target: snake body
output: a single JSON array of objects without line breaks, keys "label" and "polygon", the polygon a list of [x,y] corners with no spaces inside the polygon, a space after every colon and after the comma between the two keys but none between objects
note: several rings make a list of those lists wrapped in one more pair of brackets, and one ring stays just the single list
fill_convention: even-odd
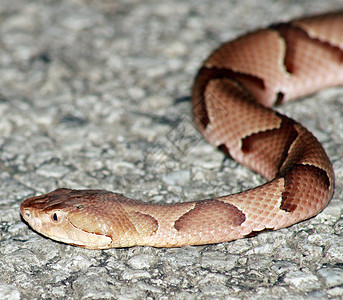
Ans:
[{"label": "snake body", "polygon": [[343,13],[333,13],[324,15],[299,19],[253,32],[222,45],[209,56],[200,69],[194,83],[192,97],[194,120],[198,128],[208,142],[229,154],[232,158],[264,176],[269,181],[261,186],[236,194],[211,199],[166,205],[147,203],[127,198],[123,195],[101,190],[82,190],[58,189],[45,195],[26,199],[21,205],[21,214],[32,228],[42,234],[55,240],[91,249],[100,249],[141,245],[160,247],[174,247],[218,243],[246,237],[262,231],[283,228],[314,216],[324,209],[332,197],[334,186],[334,172],[329,159],[320,143],[310,132],[297,122],[271,109],[271,106],[309,94],[326,87],[343,84]]}]

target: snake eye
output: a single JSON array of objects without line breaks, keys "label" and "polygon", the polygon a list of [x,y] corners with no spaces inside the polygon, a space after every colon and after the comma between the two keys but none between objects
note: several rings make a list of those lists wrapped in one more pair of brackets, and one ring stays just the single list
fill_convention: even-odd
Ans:
[{"label": "snake eye", "polygon": [[62,217],[61,219],[62,216],[56,212],[52,214],[51,217],[52,221],[56,223],[60,221],[61,221]]}]

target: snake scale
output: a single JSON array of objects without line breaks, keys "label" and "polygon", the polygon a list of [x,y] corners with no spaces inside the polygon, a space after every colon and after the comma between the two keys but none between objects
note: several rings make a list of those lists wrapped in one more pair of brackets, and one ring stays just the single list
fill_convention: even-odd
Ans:
[{"label": "snake scale", "polygon": [[54,240],[91,249],[101,249],[139,245],[159,247],[174,247],[218,243],[247,237],[264,230],[274,230],[286,227],[314,216],[324,209],[330,200],[334,190],[334,174],[332,165],[322,146],[310,132],[297,122],[271,109],[274,104],[279,104],[318,91],[324,87],[343,85],[343,13],[338,12],[311,17],[307,17],[276,25],[247,34],[222,45],[209,56],[201,67],[195,79],[192,94],[192,103],[195,124],[207,141],[225,152],[238,162],[243,164],[265,177],[269,181],[261,186],[236,194],[198,201],[170,204],[153,204],[130,199],[122,195],[102,190],[86,190],[58,189],[47,194],[27,199],[21,204],[21,215],[34,230]]}]

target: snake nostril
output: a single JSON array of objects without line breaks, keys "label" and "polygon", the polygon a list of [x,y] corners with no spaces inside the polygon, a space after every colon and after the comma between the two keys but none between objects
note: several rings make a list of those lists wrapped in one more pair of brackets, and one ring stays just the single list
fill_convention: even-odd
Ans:
[{"label": "snake nostril", "polygon": [[29,210],[25,210],[24,213],[24,217],[26,218],[30,218],[31,216],[31,214]]}]

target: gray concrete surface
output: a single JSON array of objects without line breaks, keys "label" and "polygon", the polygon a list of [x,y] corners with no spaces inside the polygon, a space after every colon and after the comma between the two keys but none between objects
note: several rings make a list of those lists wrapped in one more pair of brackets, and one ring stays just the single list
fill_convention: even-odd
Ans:
[{"label": "gray concrete surface", "polygon": [[329,299],[343,299],[343,220],[341,216],[343,207],[343,88],[330,89],[303,101],[288,105],[280,109],[311,129],[324,145],[334,164],[336,175],[336,192],[329,206],[317,217],[280,231],[265,233],[255,237],[223,244],[173,249],[160,249],[145,247],[91,251],[57,243],[36,234],[19,218],[19,205],[25,197],[47,192],[58,187],[108,189],[147,201],[169,203],[235,192],[263,183],[263,178],[229,160],[223,161],[223,155],[204,142],[192,126],[189,101],[182,101],[189,95],[193,77],[202,60],[220,43],[255,28],[301,15],[343,8],[342,1],[305,0],[301,1],[180,1],[176,0],[160,1],[43,1],[1,0],[0,5],[0,207],[0,299]]}]

